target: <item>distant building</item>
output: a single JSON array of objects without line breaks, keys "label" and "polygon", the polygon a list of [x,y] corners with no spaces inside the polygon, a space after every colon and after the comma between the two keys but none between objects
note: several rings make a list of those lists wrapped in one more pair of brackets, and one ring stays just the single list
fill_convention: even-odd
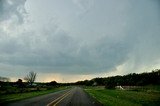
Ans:
[{"label": "distant building", "polygon": [[97,86],[97,82],[95,82],[94,81],[93,86]]},{"label": "distant building", "polygon": [[125,89],[121,86],[116,86],[115,88],[123,90]]}]

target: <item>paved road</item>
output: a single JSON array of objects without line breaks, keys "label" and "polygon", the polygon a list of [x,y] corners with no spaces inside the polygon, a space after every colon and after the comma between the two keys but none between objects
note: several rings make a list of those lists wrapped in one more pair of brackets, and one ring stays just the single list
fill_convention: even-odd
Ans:
[{"label": "paved road", "polygon": [[28,99],[14,103],[8,105],[10,106],[101,106],[101,104],[96,101],[96,100],[92,98],[86,93],[85,93],[83,89],[79,87],[75,87],[71,89],[70,89],[57,92],[41,96],[36,97],[34,98]]}]

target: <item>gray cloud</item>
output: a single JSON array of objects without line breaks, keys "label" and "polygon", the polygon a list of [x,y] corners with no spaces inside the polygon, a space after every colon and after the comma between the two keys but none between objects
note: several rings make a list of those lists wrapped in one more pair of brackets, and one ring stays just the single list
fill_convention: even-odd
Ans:
[{"label": "gray cloud", "polygon": [[86,13],[91,10],[91,9],[95,4],[95,0],[73,0],[73,1],[81,10],[81,14],[82,14]]},{"label": "gray cloud", "polygon": [[8,20],[8,19],[12,18],[16,18],[17,20],[17,22],[22,23],[24,20],[23,21],[24,17],[23,19],[25,12],[26,14],[26,11],[24,7],[24,5],[26,1],[27,0],[13,0],[15,1],[11,0],[0,0],[0,15],[1,13],[0,21]]},{"label": "gray cloud", "polygon": [[[129,72],[133,71],[135,72],[142,67],[146,67],[151,66],[155,64],[159,64],[160,60],[160,53],[159,55],[160,47],[158,41],[160,38],[160,23],[159,6],[156,2],[150,1],[144,2],[143,0],[138,3],[133,1],[128,1],[124,0],[120,5],[114,1],[110,3],[109,1],[100,2],[98,7],[98,2],[92,1],[87,1],[87,3],[81,3],[82,0],[74,1],[80,9],[87,11],[83,13],[84,17],[82,20],[77,20],[82,18],[80,17],[76,18],[71,15],[70,17],[72,21],[68,20],[65,18],[62,20],[68,22],[68,26],[66,30],[62,23],[58,23],[61,19],[59,14],[57,15],[59,20],[55,22],[56,21],[45,20],[44,25],[29,22],[27,24],[23,23],[25,19],[25,1],[18,2],[18,0],[14,1],[8,0],[0,0],[0,13],[3,13],[0,17],[0,23],[3,23],[0,27],[0,61],[1,65],[5,64],[5,66],[9,65],[11,67],[16,66],[25,68],[19,68],[25,71],[27,67],[30,70],[37,70],[37,72],[50,72],[63,73],[86,74],[103,73],[118,69],[116,68],[123,64],[127,64],[133,66],[133,67],[129,69],[126,67],[123,68]],[[8,21],[9,20],[14,20],[14,21],[9,22],[4,25],[4,21]],[[16,24],[14,22],[15,20],[14,16],[18,20]],[[73,27],[69,22],[73,22]],[[114,4],[115,9],[112,8]],[[35,27],[39,25],[39,28]],[[71,33],[75,31],[75,34]],[[65,12],[63,15],[66,16]],[[7,26],[12,26],[11,28]]]}]

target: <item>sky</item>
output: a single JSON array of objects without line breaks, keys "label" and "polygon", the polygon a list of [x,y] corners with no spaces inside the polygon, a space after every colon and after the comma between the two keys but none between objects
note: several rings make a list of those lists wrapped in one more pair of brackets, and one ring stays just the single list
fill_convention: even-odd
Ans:
[{"label": "sky", "polygon": [[130,73],[138,73],[151,71],[160,68],[160,0],[0,0],[0,76],[9,77],[13,82],[20,78],[22,79],[31,71],[37,72],[37,82],[48,82],[55,80],[58,82],[74,82],[80,80],[91,79],[97,77],[104,77],[118,75],[122,75]]}]

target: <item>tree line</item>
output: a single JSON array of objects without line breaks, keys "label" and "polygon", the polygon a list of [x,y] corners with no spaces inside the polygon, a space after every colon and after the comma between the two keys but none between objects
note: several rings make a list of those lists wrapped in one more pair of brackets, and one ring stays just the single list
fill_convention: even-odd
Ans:
[{"label": "tree line", "polygon": [[[29,87],[37,86],[44,87],[62,86],[77,85],[94,86],[105,86],[107,88],[114,88],[116,86],[137,86],[154,85],[160,85],[160,69],[154,69],[156,70],[152,70],[152,72],[136,73],[132,73],[125,75],[120,75],[108,77],[102,78],[94,78],[90,80],[78,81],[74,83],[58,83],[55,81],[48,82],[42,83],[40,82],[39,84],[38,82],[34,83],[34,82],[36,78],[37,73],[33,72],[31,72],[23,79],[27,82],[23,82],[22,79],[19,79],[15,82],[10,82],[9,83],[10,79],[5,77],[0,77],[0,89],[4,86],[16,86],[20,88]],[[36,85],[33,85],[34,84]]]},{"label": "tree line", "polygon": [[28,73],[24,78],[25,79],[18,79],[18,80],[14,82],[10,82],[11,80],[9,78],[5,77],[0,77],[0,95],[11,94],[15,93],[30,92],[35,91],[48,90],[53,88],[58,87],[61,85],[59,84],[55,81],[47,82],[35,82],[37,75],[37,73],[32,71]]},{"label": "tree line", "polygon": [[132,73],[125,75],[121,76],[121,75],[114,76],[103,78],[94,78],[90,80],[79,81],[74,84],[79,85],[94,86],[106,86],[106,88],[112,88],[116,86],[138,86],[153,85],[160,85],[160,69],[156,69],[151,72],[146,72],[138,74],[136,73]]}]

